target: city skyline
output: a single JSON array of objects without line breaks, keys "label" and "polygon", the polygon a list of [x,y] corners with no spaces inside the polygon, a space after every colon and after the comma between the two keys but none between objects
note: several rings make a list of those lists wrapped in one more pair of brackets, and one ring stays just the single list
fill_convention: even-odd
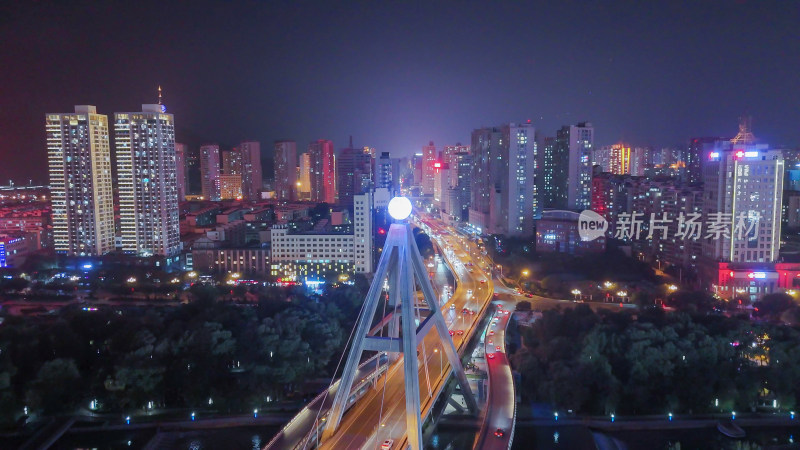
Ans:
[{"label": "city skyline", "polygon": [[[568,124],[591,120],[597,128],[596,145],[607,145],[623,141],[635,146],[685,145],[689,137],[723,135],[738,116],[751,115],[762,137],[777,147],[796,147],[800,141],[796,128],[798,93],[787,74],[797,72],[797,42],[783,39],[797,20],[796,9],[776,16],[764,3],[695,3],[689,6],[617,4],[587,5],[569,3],[525,9],[509,4],[431,5],[409,8],[399,5],[340,8],[325,4],[279,5],[235,4],[194,10],[177,5],[165,5],[163,15],[152,18],[147,2],[118,11],[85,4],[82,15],[65,15],[74,5],[48,4],[8,6],[0,33],[6,43],[0,54],[4,60],[28,62],[28,54],[42,55],[33,64],[12,64],[0,77],[4,89],[0,97],[0,155],[8,162],[0,168],[0,180],[46,180],[46,146],[40,118],[48,111],[60,111],[76,104],[93,104],[102,113],[128,110],[156,100],[158,84],[163,86],[164,103],[176,118],[176,140],[194,149],[204,142],[220,142],[223,149],[249,138],[266,144],[287,139],[302,142],[328,138],[341,150],[351,134],[359,144],[408,157],[430,140],[446,145],[468,141],[470,130],[491,124],[531,119],[546,135]],[[143,29],[163,37],[164,47],[157,55],[148,55],[150,47],[131,44]],[[102,40],[50,39],[57,35],[71,36],[87,23],[97,24]],[[139,58],[156,58],[147,68],[115,63],[129,49]],[[716,70],[744,59],[759,71]],[[43,80],[42,74],[66,69],[72,75],[57,82]],[[470,72],[476,54],[488,55],[484,69]],[[758,33],[740,33],[743,16]],[[238,29],[203,26],[216,23],[239,23]],[[59,55],[95,49],[71,60]],[[335,38],[318,47],[319,38],[334,32]],[[170,18],[187,15],[186,24],[177,24]],[[520,59],[517,49],[533,45]],[[248,60],[247,70],[232,70]],[[137,28],[126,25],[139,16]],[[322,63],[329,71],[311,70]]]}]

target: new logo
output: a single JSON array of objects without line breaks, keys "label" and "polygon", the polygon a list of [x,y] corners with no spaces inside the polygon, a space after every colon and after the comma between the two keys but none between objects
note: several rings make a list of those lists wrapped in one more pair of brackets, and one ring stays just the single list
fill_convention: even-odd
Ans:
[{"label": "new logo", "polygon": [[591,210],[585,210],[580,213],[578,224],[578,229],[581,240],[586,241],[592,241],[604,235],[608,228],[608,223],[604,217],[597,213]]}]

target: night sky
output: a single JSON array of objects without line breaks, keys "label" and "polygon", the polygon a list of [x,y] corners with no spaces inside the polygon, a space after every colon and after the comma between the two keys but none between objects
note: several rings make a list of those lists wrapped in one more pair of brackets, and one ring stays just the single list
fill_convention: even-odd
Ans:
[{"label": "night sky", "polygon": [[94,104],[103,114],[139,110],[142,103],[156,103],[156,88],[161,83],[169,112],[176,114],[177,140],[195,146],[205,141],[235,146],[241,139],[258,139],[270,154],[273,140],[294,139],[303,150],[311,139],[331,138],[337,148],[345,147],[350,134],[358,146],[367,145],[399,155],[412,153],[432,139],[438,145],[467,142],[473,128],[529,119],[548,137],[561,125],[588,120],[596,126],[596,146],[623,140],[635,145],[679,145],[692,135],[735,135],[738,116],[752,115],[755,135],[775,145],[800,146],[800,1],[718,1],[472,2],[331,2],[166,2],[126,1],[56,2],[7,1],[0,4],[0,185],[12,178],[19,183],[47,181],[44,117],[47,112],[72,112],[74,104]]}]

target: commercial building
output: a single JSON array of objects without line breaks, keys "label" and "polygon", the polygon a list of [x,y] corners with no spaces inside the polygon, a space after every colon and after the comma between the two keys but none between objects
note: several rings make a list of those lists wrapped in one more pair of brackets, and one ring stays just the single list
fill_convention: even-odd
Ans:
[{"label": "commercial building", "polygon": [[471,150],[473,166],[471,188],[471,203],[469,213],[469,223],[482,233],[490,234],[529,235],[533,233],[533,221],[540,215],[540,209],[536,179],[537,165],[537,144],[535,140],[535,129],[531,123],[518,124],[511,123],[500,127],[478,129],[473,131]]},{"label": "commercial building", "polygon": [[0,234],[0,268],[10,267],[11,268],[18,268],[23,264],[34,246],[31,242],[32,238],[19,233],[13,234]]},{"label": "commercial building", "polygon": [[207,238],[200,238],[192,246],[192,269],[202,274],[213,274],[238,273],[245,277],[251,276],[265,278],[270,275],[270,248],[262,247],[227,247],[223,244],[211,240]]},{"label": "commercial building", "polygon": [[738,135],[725,146],[717,146],[715,150],[706,155],[707,161],[704,168],[704,210],[707,220],[715,215],[722,215],[725,233],[712,239],[705,239],[703,243],[703,254],[712,260],[731,262],[775,262],[778,258],[781,230],[781,210],[783,193],[784,163],[780,150],[771,150],[767,144],[758,144],[746,126],[742,124]]},{"label": "commercial building", "polygon": [[242,195],[245,200],[259,200],[262,188],[263,180],[261,158],[260,142],[256,141],[245,141],[240,144],[239,149],[241,154],[242,174]]},{"label": "commercial building", "polygon": [[57,253],[82,256],[91,255],[101,255],[114,250],[115,240],[111,159],[109,138],[108,119],[106,115],[97,114],[95,106],[81,105],[75,107],[75,113],[46,114],[46,133],[52,212],[54,247]]},{"label": "commercial building", "polygon": [[142,105],[142,112],[115,113],[115,140],[118,188],[120,204],[120,221],[122,248],[125,253],[141,256],[154,256],[177,257],[181,250],[178,207],[178,188],[173,115],[162,112],[162,105],[154,104]]},{"label": "commercial building", "polygon": [[372,235],[371,194],[367,193],[354,196],[354,213],[352,227],[334,227],[324,224],[315,226],[313,230],[295,232],[289,224],[276,225],[271,229],[272,275],[277,278],[286,278],[294,280],[318,280],[323,277],[332,275],[350,275],[354,273],[372,273]]},{"label": "commercial building", "polygon": [[354,196],[363,193],[370,189],[372,185],[373,157],[368,147],[360,148],[352,148],[352,142],[351,147],[342,149],[336,159],[336,176],[338,184],[338,203],[342,205],[348,206],[352,205]]},{"label": "commercial building", "polygon": [[394,167],[394,163],[389,152],[381,152],[380,157],[376,159],[375,177],[375,188],[384,188],[389,189],[392,193],[395,189],[395,185],[397,178]]},{"label": "commercial building", "polygon": [[337,192],[336,175],[336,162],[334,149],[332,141],[328,140],[317,140],[309,145],[308,151],[310,167],[309,181],[310,185],[310,193],[311,201],[316,202],[325,202],[329,204],[336,203]]},{"label": "commercial building", "polygon": [[725,146],[728,139],[720,137],[699,137],[690,139],[684,157],[686,169],[684,175],[684,181],[688,183],[699,183],[703,182],[703,168],[707,159],[709,154],[714,151],[717,146],[721,145]]},{"label": "commercial building", "polygon": [[433,141],[430,141],[428,145],[422,147],[422,174],[421,172],[422,180],[421,184],[422,190],[422,195],[434,195],[435,171],[434,163],[438,161],[438,155]]},{"label": "commercial building", "polygon": [[205,200],[216,201],[220,200],[219,184],[220,168],[220,156],[219,145],[215,144],[207,144],[200,147],[200,167],[202,195]]},{"label": "commercial building", "polygon": [[277,199],[281,201],[292,201],[297,199],[296,191],[297,173],[297,155],[296,142],[292,141],[276,141],[274,145],[274,187]]}]

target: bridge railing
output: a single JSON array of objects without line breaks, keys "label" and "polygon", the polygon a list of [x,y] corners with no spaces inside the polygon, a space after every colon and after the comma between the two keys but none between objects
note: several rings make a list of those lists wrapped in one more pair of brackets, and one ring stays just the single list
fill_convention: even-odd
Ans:
[{"label": "bridge railing", "polygon": [[[322,403],[326,395],[331,395],[329,387],[321,392],[292,418],[270,441],[263,449],[266,450],[275,448],[279,439],[286,435],[287,430],[297,421],[303,411],[308,410],[316,403],[320,403],[320,412],[326,407]],[[351,396],[348,401],[347,410],[367,391],[361,389],[387,370],[388,364],[384,364],[379,359],[377,369],[372,371],[351,389]],[[291,448],[295,449],[304,448],[306,444],[316,438],[316,436],[321,430],[325,423],[324,419],[328,413],[327,411],[320,415],[314,430],[310,430],[296,445]],[[377,359],[387,356],[382,353],[377,353],[363,362],[359,366],[359,371]],[[338,379],[331,387],[340,384]]]}]

